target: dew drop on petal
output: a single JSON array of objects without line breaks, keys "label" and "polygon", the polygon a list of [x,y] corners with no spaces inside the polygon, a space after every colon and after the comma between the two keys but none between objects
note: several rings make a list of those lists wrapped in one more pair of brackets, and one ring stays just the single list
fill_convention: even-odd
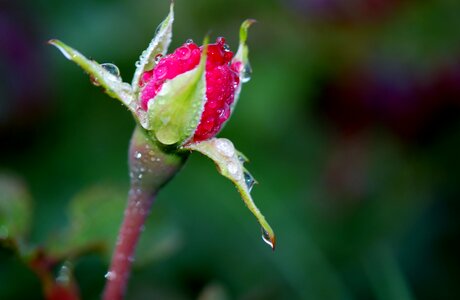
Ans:
[{"label": "dew drop on petal", "polygon": [[187,45],[189,45],[193,43],[194,43],[193,39],[187,39],[186,42]]}]

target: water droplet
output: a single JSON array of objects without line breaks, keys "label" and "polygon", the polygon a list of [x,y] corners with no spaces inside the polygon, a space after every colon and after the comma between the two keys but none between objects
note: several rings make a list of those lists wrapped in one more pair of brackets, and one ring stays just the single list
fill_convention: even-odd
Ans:
[{"label": "water droplet", "polygon": [[135,63],[135,67],[138,68],[141,66],[141,61],[136,61]]},{"label": "water droplet", "polygon": [[273,250],[275,250],[275,245],[271,238],[269,233],[263,228],[261,228],[262,234],[262,238],[265,243],[269,245],[272,249]]},{"label": "water droplet", "polygon": [[256,182],[254,178],[249,172],[245,171],[244,172],[244,177],[246,185],[249,191],[250,193],[252,189]]},{"label": "water droplet", "polygon": [[71,263],[68,261],[66,261],[59,270],[58,275],[56,278],[56,281],[62,284],[66,284],[70,283],[71,277]]},{"label": "water droplet", "polygon": [[101,66],[103,68],[111,74],[117,77],[118,78],[120,77],[120,73],[119,68],[115,65],[111,63],[102,63]]},{"label": "water droplet", "polygon": [[252,69],[249,62],[247,62],[244,66],[242,71],[241,78],[241,82],[244,83],[248,82],[251,78],[252,73]]},{"label": "water droplet", "polygon": [[216,139],[215,144],[216,147],[218,151],[219,152],[225,156],[228,157],[232,157],[235,153],[235,149],[233,145],[229,140],[225,139]]},{"label": "water droplet", "polygon": [[248,162],[248,160],[245,156],[240,153],[237,155],[239,161],[242,163],[244,163]]},{"label": "water droplet", "polygon": [[154,59],[155,64],[159,64],[157,63],[162,59],[163,55],[161,54],[157,54]]},{"label": "water droplet", "polygon": [[143,178],[143,174],[141,173],[139,174],[138,175],[138,179],[142,179]]},{"label": "water droplet", "polygon": [[189,45],[193,43],[194,43],[193,39],[187,39],[186,42],[187,45]]},{"label": "water droplet", "polygon": [[216,39],[216,43],[222,45],[226,43],[226,41],[224,37],[219,37]]},{"label": "water droplet", "polygon": [[224,44],[223,47],[224,51],[229,52],[230,50],[230,46],[228,44]]},{"label": "water droplet", "polygon": [[184,46],[179,48],[174,52],[176,53],[178,58],[182,60],[186,60],[190,58],[191,54],[191,51],[189,47],[186,47]]},{"label": "water droplet", "polygon": [[140,152],[136,152],[135,155],[136,160],[137,159],[141,159],[142,157],[142,153]]},{"label": "water droplet", "polygon": [[236,179],[239,180],[241,178],[240,169],[238,164],[233,162],[229,162],[231,163],[228,163],[227,168],[228,172]]},{"label": "water droplet", "polygon": [[108,280],[115,280],[117,276],[117,274],[116,273],[112,271],[108,271],[105,275],[105,278]]}]

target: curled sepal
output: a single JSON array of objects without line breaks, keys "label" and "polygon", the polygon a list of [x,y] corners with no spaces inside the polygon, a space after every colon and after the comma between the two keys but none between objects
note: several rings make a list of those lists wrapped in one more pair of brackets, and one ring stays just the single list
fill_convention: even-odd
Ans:
[{"label": "curled sepal", "polygon": [[192,136],[199,124],[206,100],[206,79],[205,74],[207,38],[204,44],[200,62],[197,67],[174,78],[166,81],[154,99],[149,102],[147,111],[149,123],[148,128],[151,133],[155,135],[152,137],[164,145],[181,145],[187,142]]},{"label": "curled sepal", "polygon": [[[239,75],[241,83],[247,83],[251,78],[252,70],[251,66],[248,57],[249,51],[246,41],[247,43],[248,30],[250,26],[256,22],[254,19],[246,19],[242,24],[240,28],[239,37],[239,46],[237,52],[232,61],[232,64],[238,64]],[[239,97],[239,94],[241,90],[241,84],[240,84],[236,92],[235,100],[232,105],[232,111],[236,104]]]},{"label": "curled sepal", "polygon": [[138,94],[140,89],[139,85],[139,81],[143,73],[146,71],[153,69],[156,63],[155,58],[159,55],[165,55],[171,41],[172,35],[172,27],[174,19],[174,7],[173,2],[171,2],[170,11],[168,15],[158,27],[154,37],[146,49],[142,53],[139,58],[139,60],[136,64],[136,69],[133,77],[132,84],[132,88],[135,94]]},{"label": "curled sepal", "polygon": [[221,174],[231,180],[235,185],[241,195],[244,202],[249,209],[256,217],[262,228],[262,239],[275,250],[275,235],[265,218],[255,204],[250,194],[250,191],[255,181],[249,172],[244,168],[243,163],[248,159],[235,149],[233,144],[230,140],[222,138],[214,138],[205,141],[188,145],[183,147],[185,149],[197,151],[207,156],[213,160]]},{"label": "curled sepal", "polygon": [[119,100],[129,109],[134,113],[136,105],[131,87],[128,83],[123,82],[118,72],[118,68],[111,64],[100,64],[92,60],[87,59],[86,57],[76,50],[62,42],[58,40],[54,39],[47,42],[50,44],[58,48],[66,58],[74,62],[87,72],[94,84],[99,85],[104,88],[105,92],[110,96]]}]

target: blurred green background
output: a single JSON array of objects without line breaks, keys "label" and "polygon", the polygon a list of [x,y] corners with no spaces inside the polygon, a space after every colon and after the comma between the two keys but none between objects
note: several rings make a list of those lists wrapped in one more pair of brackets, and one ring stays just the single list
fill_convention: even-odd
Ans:
[{"label": "blurred green background", "polygon": [[[249,41],[253,78],[245,87],[231,121],[220,134],[232,140],[251,160],[248,167],[260,183],[252,190],[254,199],[275,230],[278,244],[274,253],[261,240],[258,224],[245,207],[231,183],[217,173],[212,162],[198,154],[192,155],[183,171],[160,193],[149,220],[129,286],[128,299],[459,299],[460,291],[459,149],[460,145],[460,1],[456,0],[232,0],[177,0],[172,49],[190,38],[200,42],[209,29],[213,38],[224,35],[234,51],[237,47],[239,24],[248,17],[259,21],[250,31]],[[116,63],[125,81],[130,81],[136,60],[151,38],[158,23],[168,14],[168,0],[69,1],[46,0],[18,1],[0,1],[0,200],[5,204],[23,201],[31,219],[29,229],[23,229],[28,247],[44,245],[56,252],[84,241],[64,237],[66,233],[79,230],[112,242],[121,220],[123,203],[128,190],[127,146],[135,121],[121,105],[90,84],[86,75],[45,42],[57,37],[97,61]],[[43,299],[40,281],[7,245],[0,246],[0,299]],[[96,247],[70,257],[82,299],[98,299],[102,290],[110,248]],[[0,223],[0,237],[12,234]]]}]

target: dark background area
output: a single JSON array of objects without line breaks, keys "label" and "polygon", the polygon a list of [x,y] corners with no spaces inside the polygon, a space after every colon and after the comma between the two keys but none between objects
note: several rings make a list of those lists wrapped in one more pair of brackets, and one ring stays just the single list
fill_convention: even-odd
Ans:
[{"label": "dark background area", "polygon": [[[127,299],[455,299],[460,297],[460,258],[459,178],[460,162],[460,2],[456,0],[276,0],[191,1],[177,0],[172,50],[190,37],[199,42],[210,29],[212,37],[225,36],[233,50],[237,49],[239,24],[246,18],[258,19],[249,34],[250,57],[253,70],[252,80],[245,85],[233,117],[219,136],[230,138],[238,149],[252,159],[248,167],[260,183],[251,194],[277,234],[278,247],[274,253],[261,240],[257,223],[245,207],[231,183],[216,172],[212,162],[198,154],[192,155],[181,173],[162,191],[155,204],[143,237],[147,245],[132,275]],[[125,108],[90,84],[85,74],[45,41],[57,37],[95,60],[117,64],[124,80],[130,82],[136,60],[151,38],[156,27],[168,12],[169,1],[86,0],[78,1],[39,0],[35,1],[0,1],[0,197],[17,194],[30,199],[33,208],[28,243],[35,246],[53,244],[55,235],[70,222],[68,204],[75,198],[91,198],[110,203],[123,201],[128,189],[127,146],[135,122]],[[0,299],[43,299],[39,279],[9,249],[0,247]],[[102,290],[110,248],[103,251],[89,251],[71,259],[83,299],[98,299]],[[96,204],[97,219],[113,221],[111,233],[116,234],[123,210],[108,205],[104,211]]]}]

